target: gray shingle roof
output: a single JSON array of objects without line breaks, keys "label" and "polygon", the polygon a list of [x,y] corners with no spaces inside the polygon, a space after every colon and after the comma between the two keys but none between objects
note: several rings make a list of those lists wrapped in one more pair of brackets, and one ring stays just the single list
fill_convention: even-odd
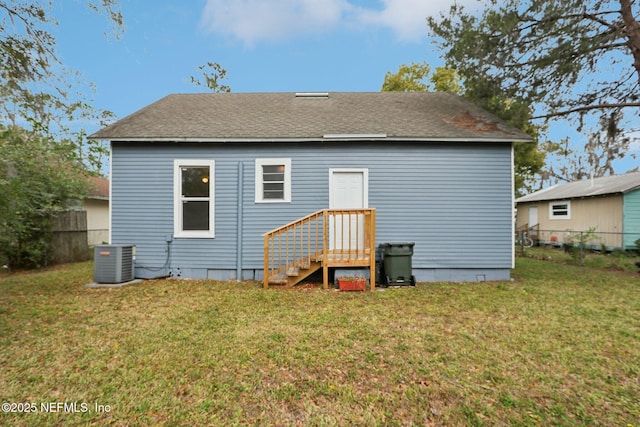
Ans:
[{"label": "gray shingle roof", "polygon": [[597,196],[620,193],[625,193],[635,189],[640,188],[640,172],[603,177],[580,181],[553,186],[516,199],[517,203],[542,201],[553,200],[561,200]]},{"label": "gray shingle roof", "polygon": [[267,141],[347,139],[373,139],[385,136],[389,139],[491,141],[531,141],[530,137],[457,95],[448,93],[420,93],[398,92],[346,93],[342,92],[319,96],[297,96],[293,93],[172,94],[93,134],[89,138],[122,141]]}]

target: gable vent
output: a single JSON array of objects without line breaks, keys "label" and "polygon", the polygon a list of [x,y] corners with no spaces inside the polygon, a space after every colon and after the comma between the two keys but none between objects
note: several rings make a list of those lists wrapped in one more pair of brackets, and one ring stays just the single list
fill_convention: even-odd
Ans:
[{"label": "gable vent", "polygon": [[295,97],[302,98],[328,98],[330,93],[326,92],[297,92],[296,94],[295,92]]}]

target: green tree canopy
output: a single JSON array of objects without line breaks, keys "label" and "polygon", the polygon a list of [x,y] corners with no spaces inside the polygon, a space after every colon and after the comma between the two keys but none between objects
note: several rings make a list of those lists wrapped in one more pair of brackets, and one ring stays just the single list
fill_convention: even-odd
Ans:
[{"label": "green tree canopy", "polygon": [[413,63],[409,65],[401,65],[396,75],[387,71],[381,91],[421,91],[430,90],[456,92],[493,113],[515,127],[530,135],[535,139],[536,143],[523,143],[519,142],[514,144],[514,159],[515,191],[516,195],[523,195],[530,191],[534,185],[536,177],[544,166],[545,154],[539,150],[537,142],[541,133],[541,128],[532,122],[530,105],[521,99],[507,97],[498,85],[494,85],[490,80],[479,78],[469,78],[462,81],[456,71],[450,68],[442,67],[437,67],[435,72],[430,75],[431,69],[427,63],[417,64]]},{"label": "green tree canopy", "polygon": [[404,64],[400,65],[397,73],[386,72],[381,91],[386,92],[400,91],[409,92],[421,92],[429,90],[429,83],[428,78],[432,68],[425,62],[421,63],[412,63],[409,65]]},{"label": "green tree canopy", "polygon": [[52,221],[58,213],[86,195],[88,173],[84,164],[73,151],[63,148],[69,141],[55,141],[47,137],[39,136],[16,127],[6,128],[0,125],[0,259],[13,268],[31,268],[46,265],[49,260],[50,228]]},{"label": "green tree canopy", "polygon": [[634,130],[632,124],[624,120],[623,111],[637,120],[640,103],[640,25],[635,18],[634,3],[630,0],[593,0],[585,2],[574,0],[485,0],[483,13],[469,13],[461,6],[454,4],[446,14],[428,20],[429,26],[444,54],[447,66],[455,69],[464,81],[482,82],[482,86],[497,88],[505,99],[515,99],[531,107],[531,119],[549,123],[553,120],[563,123],[565,127],[575,127],[585,138],[584,146],[577,149],[575,142],[565,139],[559,143],[548,141],[541,145],[548,153],[549,164],[539,174],[540,182],[572,181],[591,174],[598,176],[613,173],[613,162],[625,156],[630,144],[629,133]]},{"label": "green tree canopy", "polygon": [[383,92],[399,91],[410,92],[418,92],[434,90],[444,92],[452,92],[461,93],[462,89],[458,75],[453,69],[444,67],[436,67],[435,72],[431,73],[431,67],[425,62],[420,63],[401,64],[396,73],[386,72],[381,90]]},{"label": "green tree canopy", "polygon": [[457,70],[463,77],[483,75],[498,81],[508,96],[524,99],[537,107],[537,117],[579,116],[589,112],[633,107],[635,111],[640,104],[640,23],[634,18],[638,11],[633,11],[633,0],[628,0],[484,0],[485,8],[480,16],[468,13],[459,5],[452,6],[448,13],[427,21],[445,55],[448,66]]},{"label": "green tree canopy", "polygon": [[220,83],[226,79],[227,72],[218,62],[207,62],[207,63],[198,67],[198,70],[202,73],[201,77],[190,76],[190,82],[198,86],[205,86],[215,93],[227,93],[231,92],[230,86]]},{"label": "green tree canopy", "polygon": [[[26,268],[43,266],[48,262],[49,229],[55,214],[69,207],[69,203],[86,195],[88,170],[99,171],[104,150],[101,144],[87,140],[85,131],[74,124],[85,121],[100,122],[111,118],[111,113],[95,109],[88,100],[89,92],[78,73],[64,66],[56,52],[56,40],[51,30],[58,24],[52,15],[53,1],[37,0],[0,0],[0,261],[8,262],[11,267]],[[118,0],[89,0],[85,4],[94,11],[106,14],[117,37],[123,26]],[[69,3],[68,7],[78,7],[76,3]]]},{"label": "green tree canopy", "polygon": [[[37,0],[0,0],[0,123],[7,127],[16,126],[43,136],[53,136],[73,142],[76,153],[83,157],[88,166],[98,169],[102,149],[100,145],[86,140],[84,130],[75,128],[71,124],[83,121],[97,121],[101,123],[112,118],[112,113],[95,109],[89,100],[91,87],[83,82],[79,73],[63,65],[56,52],[56,40],[52,31],[58,23],[52,15],[53,1]],[[88,0],[85,5],[95,11],[106,15],[113,28],[113,33],[117,38],[124,27],[118,0]],[[75,3],[69,7],[79,7]]]}]

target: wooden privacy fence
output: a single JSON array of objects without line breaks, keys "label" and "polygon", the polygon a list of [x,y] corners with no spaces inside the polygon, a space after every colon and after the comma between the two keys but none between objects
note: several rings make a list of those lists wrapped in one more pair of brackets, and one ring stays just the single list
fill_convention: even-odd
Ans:
[{"label": "wooden privacy fence", "polygon": [[87,211],[66,211],[59,214],[55,220],[51,232],[51,263],[56,264],[90,260],[91,256],[88,245],[87,234]]},{"label": "wooden privacy fence", "polygon": [[294,285],[321,268],[323,269],[323,287],[328,288],[328,267],[351,267],[358,266],[369,267],[371,288],[375,289],[375,209],[324,209],[311,214],[264,234],[264,288],[272,284]]}]

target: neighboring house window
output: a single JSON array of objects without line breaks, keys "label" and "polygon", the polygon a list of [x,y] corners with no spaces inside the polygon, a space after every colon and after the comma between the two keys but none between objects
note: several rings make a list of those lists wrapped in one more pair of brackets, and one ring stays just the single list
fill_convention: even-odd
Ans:
[{"label": "neighboring house window", "polygon": [[265,158],[263,159],[256,159],[255,164],[255,203],[261,203],[286,202],[291,202],[291,158]]},{"label": "neighboring house window", "polygon": [[549,208],[550,212],[549,215],[550,219],[570,219],[571,215],[571,206],[569,201],[563,201],[561,202],[554,202],[550,203]]},{"label": "neighboring house window", "polygon": [[189,238],[214,238],[214,160],[174,160],[174,236]]}]

